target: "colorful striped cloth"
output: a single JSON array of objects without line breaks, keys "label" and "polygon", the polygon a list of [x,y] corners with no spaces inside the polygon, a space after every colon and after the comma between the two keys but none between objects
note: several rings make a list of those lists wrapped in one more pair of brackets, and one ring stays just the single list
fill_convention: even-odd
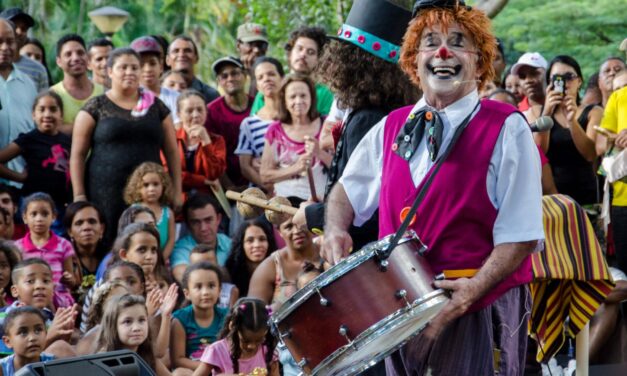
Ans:
[{"label": "colorful striped cloth", "polygon": [[545,234],[545,250],[532,255],[534,282],[530,284],[533,303],[529,331],[539,343],[537,357],[538,362],[546,362],[557,353],[564,343],[566,335],[564,325],[568,317],[567,334],[574,337],[589,321],[614,286],[608,267],[590,221],[585,212],[571,197],[559,195],[543,196],[543,218]]}]

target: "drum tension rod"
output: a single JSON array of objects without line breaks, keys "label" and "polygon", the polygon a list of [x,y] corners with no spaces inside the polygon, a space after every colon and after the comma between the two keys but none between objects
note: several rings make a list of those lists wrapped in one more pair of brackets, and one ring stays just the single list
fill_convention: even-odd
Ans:
[{"label": "drum tension rod", "polygon": [[347,341],[349,346],[355,346],[353,341],[348,337],[348,333],[349,329],[347,325],[342,324],[339,329],[339,334],[344,337]]},{"label": "drum tension rod", "polygon": [[319,301],[321,306],[327,307],[332,303],[322,295],[319,289],[319,288],[316,287],[315,290],[319,296],[320,298],[320,300]]},{"label": "drum tension rod", "polygon": [[405,289],[401,289],[397,291],[395,295],[397,299],[404,299],[405,302],[408,309],[411,309],[411,305],[407,298],[407,292]]},{"label": "drum tension rod", "polygon": [[302,369],[306,366],[308,362],[306,358],[304,356],[297,364],[298,367]]}]

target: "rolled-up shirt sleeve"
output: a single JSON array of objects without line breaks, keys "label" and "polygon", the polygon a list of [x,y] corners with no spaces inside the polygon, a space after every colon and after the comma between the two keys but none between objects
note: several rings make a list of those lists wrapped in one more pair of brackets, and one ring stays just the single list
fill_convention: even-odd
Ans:
[{"label": "rolled-up shirt sleeve", "polygon": [[500,135],[491,160],[488,175],[495,178],[488,180],[488,189],[489,195],[498,212],[493,231],[494,245],[505,243],[520,242],[544,239],[544,233],[542,215],[541,165],[538,150],[533,140],[528,124],[519,113],[514,113],[507,118]]},{"label": "rolled-up shirt sleeve", "polygon": [[353,223],[356,226],[360,226],[372,217],[379,204],[379,196],[381,185],[382,157],[383,159],[383,130],[387,117],[384,117],[367,133],[359,143],[351,155],[339,181],[343,185],[354,212],[355,216]]}]

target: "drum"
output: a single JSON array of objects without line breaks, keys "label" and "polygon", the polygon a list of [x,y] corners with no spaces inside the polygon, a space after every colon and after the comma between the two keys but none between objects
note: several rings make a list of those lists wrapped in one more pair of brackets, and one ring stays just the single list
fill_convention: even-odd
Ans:
[{"label": "drum", "polygon": [[422,254],[427,249],[413,232],[407,232],[386,259],[378,255],[389,246],[391,236],[368,245],[314,279],[291,297],[271,318],[272,329],[293,356],[305,374],[318,375],[353,375],[372,366],[399,348],[422,329],[442,308],[448,300],[446,292],[432,288],[434,274]]}]

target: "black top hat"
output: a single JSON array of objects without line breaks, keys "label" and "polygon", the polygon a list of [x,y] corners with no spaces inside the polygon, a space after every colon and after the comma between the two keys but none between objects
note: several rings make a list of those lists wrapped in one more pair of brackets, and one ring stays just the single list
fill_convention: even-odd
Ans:
[{"label": "black top hat", "polygon": [[339,30],[337,36],[331,36],[332,38],[342,40],[353,44],[378,57],[394,63],[398,61],[401,43],[411,17],[410,11],[400,7],[386,0],[355,0],[345,22]]},{"label": "black top hat", "polygon": [[466,7],[465,0],[417,0],[414,6],[412,15],[414,18],[417,14],[419,12],[426,9],[439,8],[450,9],[454,9],[458,6]]},{"label": "black top hat", "polygon": [[34,26],[35,22],[33,18],[28,14],[22,11],[22,9],[15,7],[11,8],[8,8],[0,13],[0,18],[4,18],[4,19],[12,21],[20,18],[24,20],[27,24],[29,28]]}]

